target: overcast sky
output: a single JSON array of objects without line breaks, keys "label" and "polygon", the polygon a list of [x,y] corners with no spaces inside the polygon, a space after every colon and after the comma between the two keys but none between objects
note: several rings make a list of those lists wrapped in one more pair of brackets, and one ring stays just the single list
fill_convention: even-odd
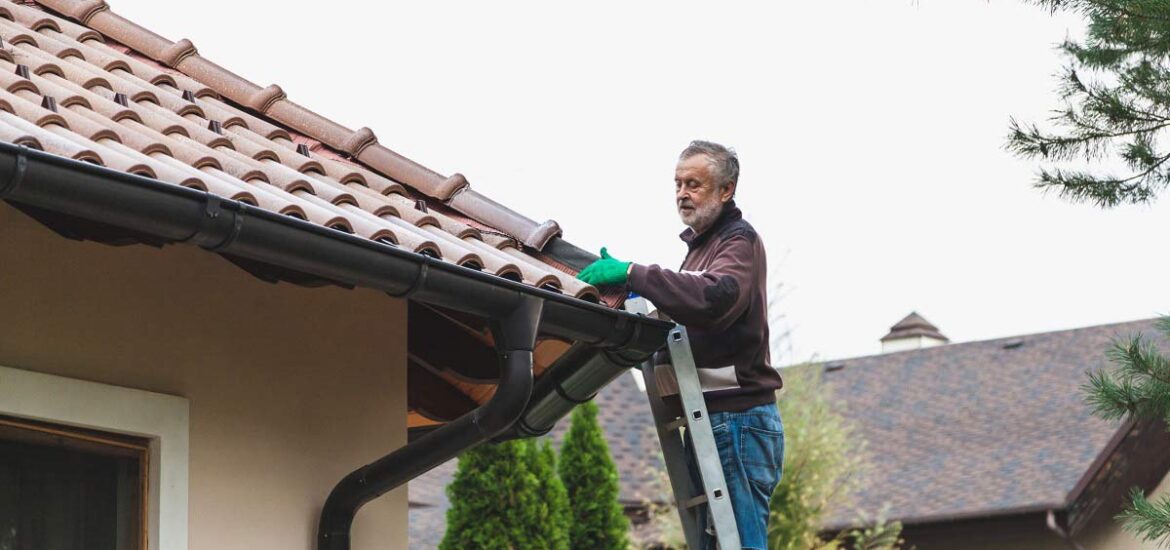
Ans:
[{"label": "overcast sky", "polygon": [[1053,45],[1082,27],[1076,17],[1052,17],[1041,9],[1003,0],[872,0],[698,4],[671,2],[463,2],[366,3],[338,1],[200,0],[198,8],[148,0],[111,0],[112,9],[170,39],[191,38],[203,55],[262,86],[277,83],[296,101],[353,128],[371,126],[380,142],[444,174],[463,172],[475,188],[533,218],[558,220],[570,242],[592,250],[606,244],[618,258],[676,267],[684,253],[673,203],[673,170],[677,153],[692,139],[703,137],[736,147],[743,165],[738,202],[767,243],[773,281],[788,289],[781,305],[793,329],[791,360],[875,354],[889,326],[916,309],[956,342],[1138,319],[1169,312],[1167,231],[1170,227],[1170,197],[1152,206],[1102,211],[1044,195],[1030,187],[1037,167],[1002,150],[1010,116],[1041,121],[1056,104],[1054,75],[1063,63]]}]

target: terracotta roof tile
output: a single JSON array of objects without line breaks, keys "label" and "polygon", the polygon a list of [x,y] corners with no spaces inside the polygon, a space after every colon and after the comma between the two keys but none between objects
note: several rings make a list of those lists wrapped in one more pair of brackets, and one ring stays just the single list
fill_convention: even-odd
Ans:
[{"label": "terracotta roof tile", "polygon": [[[113,13],[102,1],[44,0],[43,4],[118,42],[111,49],[123,46],[180,73],[172,78],[182,88],[195,90],[184,81],[198,81],[202,87],[195,96],[211,91],[283,124],[359,161],[386,176],[438,200],[445,201],[460,211],[515,236],[529,246],[539,249],[561,232],[555,221],[546,221],[540,224],[469,189],[468,180],[458,173],[445,177],[382,145],[370,129],[351,130],[291,101],[277,84],[261,87],[202,57],[192,42],[185,39],[172,42]],[[45,24],[42,32],[60,34],[56,29],[78,41],[97,43],[102,40],[83,27],[55,18]],[[130,62],[129,73],[141,71],[140,80],[163,86],[156,69],[147,74]],[[19,12],[23,21],[45,20],[27,12],[29,8],[5,2],[4,6]],[[275,135],[249,122],[247,127],[268,138]],[[109,53],[96,60],[88,61],[98,67],[109,60]],[[114,70],[107,66],[102,70]]]},{"label": "terracotta roof tile", "polygon": [[[536,223],[473,191],[462,174],[443,176],[384,147],[369,128],[351,130],[290,101],[279,85],[259,86],[202,57],[190,40],[170,41],[117,15],[102,1],[45,0],[37,6],[0,0],[0,139],[215,194],[375,240],[385,241],[451,262],[596,302],[599,291],[574,279],[573,273],[542,260],[498,232],[538,249],[560,231],[554,222]],[[427,211],[415,209],[420,198]]]}]

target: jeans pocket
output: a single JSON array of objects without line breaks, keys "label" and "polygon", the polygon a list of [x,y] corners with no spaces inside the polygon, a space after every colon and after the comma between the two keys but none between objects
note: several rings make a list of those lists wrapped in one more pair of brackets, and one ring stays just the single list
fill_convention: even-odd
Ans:
[{"label": "jeans pocket", "polygon": [[780,478],[783,461],[784,446],[783,433],[778,431],[747,425],[742,428],[740,447],[740,457],[749,481],[763,491],[768,494],[774,489]]}]

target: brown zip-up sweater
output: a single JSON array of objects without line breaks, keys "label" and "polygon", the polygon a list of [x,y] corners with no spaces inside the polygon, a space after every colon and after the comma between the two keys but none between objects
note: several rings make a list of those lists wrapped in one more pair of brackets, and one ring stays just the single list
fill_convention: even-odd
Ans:
[{"label": "brown zip-up sweater", "polygon": [[766,259],[762,241],[749,223],[742,219],[742,214],[733,201],[727,203],[717,221],[704,233],[697,235],[689,228],[679,236],[689,247],[680,271],[671,271],[655,265],[632,265],[628,281],[630,289],[647,298],[669,317],[687,328],[707,406],[710,412],[740,411],[762,404],[775,402],[775,392],[783,386],[781,375],[770,365],[769,332],[767,316]]}]

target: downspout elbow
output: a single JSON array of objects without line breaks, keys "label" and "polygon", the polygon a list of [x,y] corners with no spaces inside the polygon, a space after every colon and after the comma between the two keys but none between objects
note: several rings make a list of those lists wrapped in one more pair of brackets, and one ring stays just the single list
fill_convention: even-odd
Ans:
[{"label": "downspout elbow", "polygon": [[417,440],[349,474],[334,487],[322,508],[318,530],[318,550],[349,550],[352,524],[358,509],[368,502],[467,450],[502,433],[518,420],[528,404],[533,388],[533,351],[544,302],[534,297],[524,297],[516,308],[504,317],[492,321],[492,329],[500,359],[501,374],[496,392],[487,403]]},{"label": "downspout elbow", "polygon": [[512,426],[525,410],[532,392],[533,384],[533,352],[529,350],[504,351],[501,356],[501,376],[495,393],[490,401],[472,412],[472,422],[481,437],[485,440],[490,439]]}]

